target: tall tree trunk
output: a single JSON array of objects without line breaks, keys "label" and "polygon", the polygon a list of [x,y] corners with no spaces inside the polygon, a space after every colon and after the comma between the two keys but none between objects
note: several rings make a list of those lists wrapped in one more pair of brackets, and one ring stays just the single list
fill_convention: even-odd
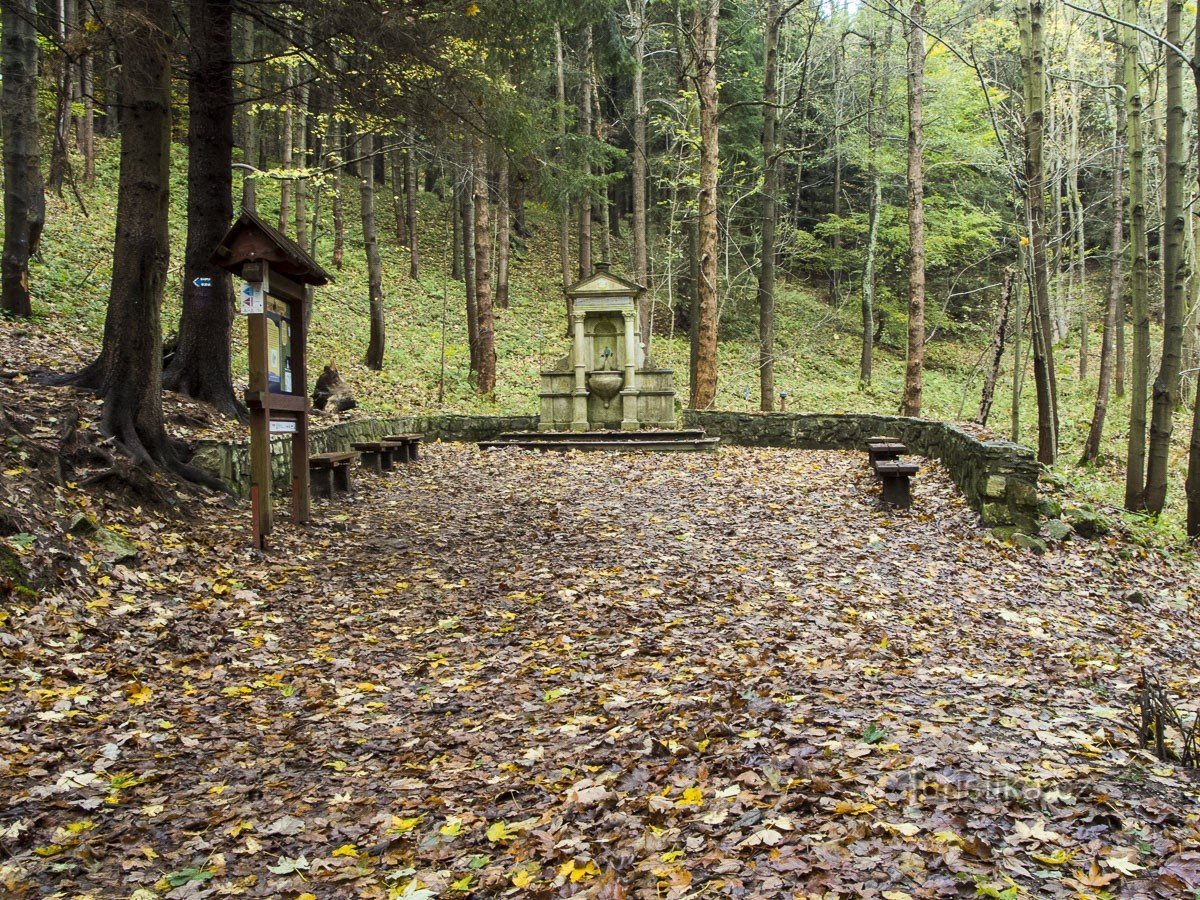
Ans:
[{"label": "tall tree trunk", "polygon": [[1044,157],[1045,103],[1045,68],[1042,0],[1025,0],[1020,22],[1025,116],[1025,162],[1026,206],[1031,254],[1031,296],[1034,372],[1038,412],[1038,460],[1046,465],[1052,465],[1058,457],[1058,423],[1055,370],[1053,352],[1053,328],[1050,304],[1045,219],[1045,191],[1046,183]]},{"label": "tall tree trunk", "polygon": [[499,156],[497,219],[497,266],[496,287],[494,305],[506,310],[509,305],[509,266],[511,213],[510,196],[510,162],[506,151],[501,148]]},{"label": "tall tree trunk", "polygon": [[[345,231],[345,207],[343,189],[343,168],[346,157],[344,149],[345,143],[345,127],[335,111],[331,116],[329,141],[332,170],[331,178],[333,228],[333,237],[332,260],[335,267],[340,271],[344,265]],[[335,97],[333,104],[333,110],[337,106]]]},{"label": "tall tree trunk", "polygon": [[6,0],[0,7],[0,28],[3,37],[0,109],[3,138],[4,204],[4,236],[0,308],[13,315],[27,317],[31,315],[29,267],[30,256],[36,251],[45,220],[44,190],[40,167],[37,104],[38,79],[37,0]]},{"label": "tall tree trunk", "polygon": [[[293,168],[294,104],[293,70],[285,66],[283,74],[284,80],[282,94],[284,100],[283,121],[281,132],[281,168],[287,172]],[[280,194],[279,207],[279,231],[286,233],[290,225],[292,184],[287,175],[279,183]]]},{"label": "tall tree trunk", "polygon": [[[555,24],[556,101],[556,115],[561,148],[565,144],[567,131],[566,120],[566,95],[565,68],[561,25]],[[564,289],[571,284],[570,256],[570,203],[565,191],[559,205],[559,254]],[[568,309],[568,330],[570,327],[570,310]]]},{"label": "tall tree trunk", "polygon": [[[983,387],[979,411],[976,420],[980,425],[986,425],[989,417],[993,402],[995,385],[998,378],[1004,351],[1005,339],[1010,313],[1010,309],[1016,281],[1016,273],[1011,267],[1004,270],[1001,292],[999,319],[994,333],[992,345],[992,356]],[[1016,330],[1021,328],[1019,321]]]},{"label": "tall tree trunk", "polygon": [[704,0],[699,31],[700,43],[697,61],[700,145],[698,216],[698,269],[696,331],[696,376],[691,386],[690,406],[695,409],[709,409],[715,404],[717,387],[718,201],[719,146],[717,56],[720,0]]},{"label": "tall tree trunk", "polygon": [[[634,31],[633,47],[634,65],[632,92],[632,172],[631,177],[633,249],[633,278],[638,284],[647,285],[649,276],[647,202],[648,154],[646,134],[647,110],[645,95],[645,55],[649,23],[647,17],[647,0],[628,0]],[[647,356],[650,351],[652,336],[652,297],[647,290],[638,301],[638,311],[640,332]]]},{"label": "tall tree trunk", "polygon": [[417,179],[415,165],[415,153],[416,131],[410,128],[407,138],[407,147],[404,152],[405,221],[410,253],[410,276],[414,281],[420,278],[420,254],[418,241],[417,208]]},{"label": "tall tree trunk", "polygon": [[472,140],[468,136],[462,149],[462,178],[456,179],[461,239],[461,270],[465,288],[468,338],[470,361],[470,381],[477,386],[480,366],[479,322],[475,270],[475,255],[474,236],[475,228],[473,158]]},{"label": "tall tree trunk", "polygon": [[382,271],[376,223],[374,137],[369,134],[362,136],[359,166],[363,238],[368,271],[370,322],[370,335],[365,362],[368,368],[378,371],[383,369],[385,345],[385,328],[382,285]]},{"label": "tall tree trunk", "polygon": [[585,187],[579,201],[578,248],[579,279],[585,278],[592,273],[592,200],[590,155],[592,151],[589,140],[592,135],[592,117],[593,105],[591,93],[592,83],[592,28],[589,24],[585,30],[585,45],[581,63],[579,121],[580,134],[584,137],[585,155],[582,167],[582,175]]},{"label": "tall tree trunk", "polygon": [[[1129,389],[1130,419],[1126,472],[1125,503],[1127,509],[1138,510],[1145,506],[1145,458],[1146,450],[1150,331],[1148,295],[1149,289],[1145,148],[1142,118],[1143,100],[1136,31],[1132,27],[1121,26],[1121,34],[1124,44],[1123,77],[1127,117],[1126,123],[1129,160],[1129,191],[1131,262],[1130,304],[1132,321],[1132,352]],[[1123,0],[1122,15],[1126,21],[1137,21],[1137,0]]]},{"label": "tall tree trunk", "polygon": [[879,227],[882,208],[882,177],[878,162],[879,151],[882,141],[882,122],[888,106],[888,78],[881,71],[881,56],[885,56],[890,45],[890,27],[885,37],[881,53],[874,27],[869,40],[869,86],[867,120],[868,142],[868,179],[870,186],[870,200],[867,253],[864,263],[861,303],[861,338],[859,386],[861,390],[871,384],[873,373],[873,350],[875,327],[875,305]]},{"label": "tall tree trunk", "polygon": [[480,137],[473,140],[473,183],[475,275],[479,355],[479,369],[476,385],[477,393],[487,396],[494,392],[496,376],[496,358],[494,332],[493,298],[490,272],[492,244],[488,188],[488,159],[486,145]]},{"label": "tall tree trunk", "polygon": [[[1166,125],[1165,148],[1166,156],[1163,217],[1164,244],[1163,265],[1163,339],[1161,363],[1154,383],[1147,459],[1146,510],[1156,515],[1162,512],[1166,499],[1174,409],[1178,399],[1188,272],[1185,244],[1188,221],[1184,204],[1184,187],[1188,154],[1185,145],[1185,128],[1186,116],[1183,105],[1183,62],[1175,53],[1168,51],[1163,54],[1166,80]],[[1167,41],[1176,46],[1181,44],[1183,0],[1168,0],[1165,35]]]},{"label": "tall tree trunk", "polygon": [[112,438],[138,465],[166,469],[188,479],[219,487],[221,482],[183,463],[165,431],[161,399],[162,351],[161,306],[169,259],[168,211],[171,122],[170,74],[173,25],[169,0],[123,0],[116,8],[112,26],[121,63],[122,131],[117,217],[113,253],[112,277],[101,352],[95,362],[66,382],[95,389],[103,402],[100,432]]},{"label": "tall tree trunk", "polygon": [[[243,90],[241,114],[241,140],[243,152],[243,162],[255,168],[260,168],[258,121],[251,103],[260,79],[260,68],[255,62],[255,22],[250,16],[243,16],[241,55],[243,59],[242,72]],[[257,206],[257,181],[249,171],[243,171],[241,204],[247,210],[256,214]]]},{"label": "tall tree trunk", "polygon": [[925,230],[923,172],[923,85],[925,65],[925,50],[923,26],[924,14],[924,0],[913,0],[907,22],[908,62],[908,161],[907,192],[909,235],[909,282],[906,372],[902,404],[902,416],[920,416],[922,407],[925,332],[924,315],[925,293]]},{"label": "tall tree trunk", "polygon": [[[605,262],[610,262],[612,255],[612,243],[609,225],[609,195],[607,162],[601,162],[599,173],[603,181],[598,189],[592,193],[591,207],[592,211],[593,231],[596,224],[599,224],[600,250],[600,259]],[[594,52],[591,56],[591,92],[593,104],[593,132],[598,142],[607,144],[608,130],[604,119],[600,83],[596,73]]]},{"label": "tall tree trunk", "polygon": [[[305,72],[302,67],[296,71],[295,108],[293,119],[295,132],[294,145],[294,167],[302,172],[307,168],[308,162],[307,156],[308,152],[307,134],[309,89]],[[302,174],[294,182],[294,204],[295,240],[302,248],[308,244],[307,210],[307,176]],[[297,41],[302,47],[308,40],[302,31],[297,37]]]},{"label": "tall tree trunk", "polygon": [[90,48],[84,51],[79,64],[81,85],[82,113],[79,120],[77,131],[77,140],[84,164],[84,182],[90,185],[94,182],[96,173],[95,140],[94,67],[94,57]]},{"label": "tall tree trunk", "polygon": [[768,413],[774,410],[774,366],[776,230],[777,222],[778,163],[776,141],[776,126],[778,98],[778,41],[782,18],[779,0],[768,0],[765,12],[764,35],[763,118],[761,145],[763,161],[763,184],[761,200],[761,230],[762,236],[758,277],[760,409]]},{"label": "tall tree trunk", "polygon": [[228,417],[244,418],[245,411],[234,395],[231,372],[230,343],[234,298],[230,274],[209,260],[233,218],[232,190],[233,120],[232,36],[233,0],[189,0],[188,160],[187,231],[184,266],[182,308],[175,351],[163,376],[163,387],[211,404]]},{"label": "tall tree trunk", "polygon": [[407,246],[406,207],[404,192],[404,166],[401,149],[397,148],[387,154],[387,159],[390,177],[393,212],[396,224],[396,230],[397,246],[403,247]]},{"label": "tall tree trunk", "polygon": [[48,181],[48,189],[60,197],[69,170],[68,141],[71,112],[71,78],[72,62],[67,51],[69,29],[66,0],[56,0],[53,16],[54,28],[59,48],[54,55],[55,104],[54,123]]},{"label": "tall tree trunk", "polygon": [[[1080,465],[1093,465],[1097,462],[1112,386],[1115,367],[1117,323],[1123,312],[1123,291],[1121,258],[1124,251],[1125,188],[1124,183],[1126,118],[1124,105],[1118,102],[1115,121],[1112,181],[1113,212],[1110,230],[1110,272],[1108,296],[1105,312],[1097,393],[1091,424],[1081,457]],[[1117,73],[1119,79],[1123,67],[1123,51],[1118,48]]]},{"label": "tall tree trunk", "polygon": [[[1186,512],[1186,530],[1189,538],[1200,538],[1200,375],[1195,392],[1193,416],[1185,488],[1187,501]],[[1192,71],[1196,89],[1200,92],[1200,8],[1198,8],[1196,18],[1195,42],[1192,63]],[[1197,93],[1197,121],[1200,122],[1200,93]]]}]

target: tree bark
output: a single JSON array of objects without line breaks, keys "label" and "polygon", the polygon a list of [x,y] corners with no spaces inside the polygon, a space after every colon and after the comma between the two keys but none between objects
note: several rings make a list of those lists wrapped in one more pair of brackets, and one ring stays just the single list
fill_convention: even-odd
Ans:
[{"label": "tree bark", "polygon": [[907,193],[909,236],[908,268],[909,272],[907,351],[905,382],[902,403],[902,416],[920,416],[922,407],[925,331],[924,316],[925,294],[925,231],[923,173],[923,85],[925,65],[924,33],[922,27],[924,16],[924,0],[913,0],[907,22],[908,64],[908,160]]},{"label": "tree bark", "polygon": [[37,107],[38,74],[37,15],[37,0],[5,0],[0,9],[0,27],[3,36],[0,107],[2,111],[4,190],[4,237],[0,308],[13,315],[27,317],[31,315],[29,261],[39,242],[45,219],[44,190],[40,166]]},{"label": "tree bark", "polygon": [[[296,169],[302,172],[308,167],[308,151],[307,132],[309,89],[305,71],[301,68],[296,71],[296,85],[294,89],[294,104],[293,123],[295,135],[293,164]],[[294,182],[294,204],[295,240],[302,248],[308,246],[308,229],[307,176],[302,174]],[[308,40],[302,30],[297,36],[297,43],[303,46]]]},{"label": "tree bark", "polygon": [[768,413],[774,410],[774,357],[777,205],[778,179],[776,136],[778,93],[778,41],[782,18],[779,0],[768,0],[765,12],[764,37],[763,116],[761,147],[763,162],[763,183],[761,201],[761,242],[757,294],[759,313],[759,369],[760,409]]},{"label": "tree bark", "polygon": [[[1098,459],[1112,386],[1115,367],[1117,323],[1123,311],[1122,270],[1121,261],[1124,250],[1125,189],[1124,184],[1126,118],[1124,105],[1118,102],[1115,121],[1112,181],[1113,212],[1110,230],[1110,267],[1109,288],[1104,320],[1097,394],[1091,423],[1080,461],[1080,465],[1095,465]],[[1123,52],[1119,47],[1117,69],[1118,79],[1123,68]]]},{"label": "tree bark", "polygon": [[[1178,401],[1188,272],[1185,244],[1188,219],[1184,204],[1184,189],[1187,161],[1185,138],[1186,116],[1183,105],[1183,61],[1173,52],[1165,52],[1164,59],[1166,82],[1166,124],[1165,147],[1166,156],[1163,219],[1164,242],[1163,265],[1163,338],[1161,364],[1153,388],[1149,441],[1147,454],[1146,509],[1152,514],[1160,514],[1165,507],[1174,408]],[[1183,0],[1168,0],[1165,35],[1167,41],[1177,46],[1181,44]]]},{"label": "tree bark", "polygon": [[[986,425],[989,417],[993,402],[995,385],[998,378],[1004,351],[1005,339],[1016,278],[1016,273],[1011,267],[1004,270],[1001,292],[999,319],[994,333],[992,345],[992,358],[986,375],[981,397],[980,407],[976,420],[980,425]],[[1018,330],[1022,326],[1018,323]]]},{"label": "tree bark", "polygon": [[[649,23],[647,17],[647,0],[628,0],[634,31],[633,47],[634,65],[632,92],[632,172],[631,176],[633,249],[633,278],[638,284],[647,285],[649,276],[647,198],[648,155],[646,134],[647,110],[645,98],[645,53]],[[639,327],[647,356],[650,351],[652,336],[652,298],[647,290],[638,301]]]},{"label": "tree bark", "polygon": [[[344,125],[335,111],[331,116],[329,143],[329,154],[332,167],[331,180],[333,227],[333,237],[332,260],[336,269],[341,270],[344,264],[345,240],[345,207],[343,189],[343,168],[345,161],[345,134]],[[337,106],[335,97],[333,108]]]},{"label": "tree bark", "polygon": [[475,275],[479,355],[479,368],[476,386],[477,393],[487,396],[494,392],[496,378],[496,358],[494,332],[493,298],[491,280],[491,263],[492,241],[488,186],[488,158],[486,146],[482,138],[476,137],[473,141],[473,183]]},{"label": "tree bark", "polygon": [[[1122,26],[1121,33],[1124,44],[1123,77],[1127,116],[1126,123],[1129,164],[1129,191],[1131,262],[1130,304],[1132,321],[1132,351],[1129,388],[1130,420],[1125,489],[1125,507],[1131,510],[1143,509],[1145,504],[1145,455],[1146,451],[1150,329],[1148,302],[1148,254],[1145,145],[1142,118],[1143,101],[1136,32],[1132,27]],[[1126,21],[1137,21],[1137,0],[1123,0],[1122,15]]]},{"label": "tree bark", "polygon": [[382,370],[385,350],[385,327],[382,285],[382,271],[376,223],[374,137],[368,134],[362,137],[359,166],[363,238],[368,271],[370,319],[370,335],[365,362],[368,368],[377,371]]},{"label": "tree bark", "polygon": [[[289,172],[293,167],[294,107],[293,71],[285,66],[283,74],[284,80],[282,94],[284,100],[283,119],[281,131],[281,169]],[[290,225],[292,184],[286,175],[279,183],[280,196],[279,205],[279,231],[286,233]]]},{"label": "tree bark", "polygon": [[696,334],[696,376],[691,386],[690,406],[695,409],[710,409],[716,401],[717,381],[718,188],[719,160],[718,89],[717,56],[720,0],[704,0],[699,31],[700,44],[697,61],[700,143],[698,214],[698,268]]},{"label": "tree bark", "polygon": [[407,246],[407,213],[404,192],[404,166],[401,149],[392,149],[387,158],[390,175],[393,212],[396,224],[396,233],[397,245],[402,248]]},{"label": "tree bark", "polygon": [[879,228],[882,208],[882,177],[878,162],[879,150],[882,143],[882,121],[888,106],[888,77],[881,72],[881,57],[885,57],[891,41],[889,28],[881,49],[878,45],[877,33],[873,30],[869,40],[869,84],[867,119],[868,143],[868,179],[871,191],[870,200],[867,250],[863,274],[861,305],[862,332],[861,337],[859,388],[863,389],[870,386],[873,375],[873,346],[875,338],[875,306]]},{"label": "tree bark", "polygon": [[[1195,392],[1193,415],[1185,489],[1187,502],[1186,509],[1186,533],[1193,539],[1200,538],[1200,376]],[[1196,15],[1194,38],[1195,42],[1192,63],[1193,78],[1196,88],[1200,91],[1200,7]],[[1200,122],[1200,94],[1197,94],[1197,121]]]},{"label": "tree bark", "polygon": [[579,130],[584,139],[584,158],[582,166],[582,175],[585,186],[579,201],[578,246],[579,279],[592,275],[592,192],[591,188],[590,141],[592,134],[592,112],[593,106],[591,94],[592,82],[592,28],[589,24],[585,31],[585,44],[581,66],[579,116]]},{"label": "tree bark", "polygon": [[123,0],[117,5],[112,26],[121,62],[122,134],[112,277],[102,347],[98,357],[87,369],[63,381],[96,390],[103,401],[100,433],[111,438],[140,466],[167,469],[182,477],[218,488],[224,487],[216,479],[183,463],[165,431],[161,399],[162,355],[161,306],[169,259],[168,211],[171,122],[170,68],[173,25],[169,0]]},{"label": "tree bark", "polygon": [[1050,305],[1045,220],[1045,174],[1044,151],[1045,101],[1045,68],[1042,0],[1026,0],[1020,22],[1025,116],[1025,157],[1026,207],[1031,255],[1031,295],[1034,371],[1038,413],[1038,460],[1046,465],[1054,465],[1058,450],[1058,422],[1055,368],[1053,354],[1053,326]]},{"label": "tree bark", "polygon": [[[565,69],[561,25],[555,24],[556,76],[556,113],[560,144],[560,155],[566,140],[567,129],[566,122],[566,98]],[[570,255],[570,203],[565,191],[559,209],[559,255],[564,289],[571,284]],[[570,312],[568,308],[568,330],[570,327]]]},{"label": "tree bark", "polygon": [[479,321],[476,287],[474,234],[475,230],[473,158],[471,139],[467,138],[462,149],[462,176],[455,181],[460,221],[461,265],[461,276],[464,282],[466,303],[468,339],[470,360],[470,381],[477,386],[480,362]]},{"label": "tree bark", "polygon": [[417,180],[415,166],[415,147],[416,135],[415,130],[410,129],[407,138],[408,147],[404,151],[405,222],[410,253],[410,276],[414,281],[420,278],[420,254],[418,241],[417,208],[416,196],[417,190]]},{"label": "tree bark", "polygon": [[497,212],[497,246],[496,250],[497,264],[496,288],[494,303],[496,307],[507,309],[509,305],[509,264],[511,209],[510,202],[510,163],[507,154],[502,148],[499,153],[498,195]]},{"label": "tree bark", "polygon": [[230,346],[234,298],[230,273],[210,262],[210,256],[227,230],[233,216],[232,190],[233,122],[232,34],[233,0],[189,0],[188,160],[187,237],[184,262],[182,307],[175,352],[163,376],[163,387],[210,404],[227,417],[245,419],[246,412],[235,396],[232,382]]},{"label": "tree bark", "polygon": [[[258,125],[251,99],[259,82],[259,68],[255,63],[255,22],[250,16],[243,16],[243,25],[241,52],[244,61],[242,67],[243,92],[241,116],[241,139],[244,162],[258,169],[260,162]],[[242,173],[242,206],[254,214],[257,209],[257,181],[249,171]]]}]

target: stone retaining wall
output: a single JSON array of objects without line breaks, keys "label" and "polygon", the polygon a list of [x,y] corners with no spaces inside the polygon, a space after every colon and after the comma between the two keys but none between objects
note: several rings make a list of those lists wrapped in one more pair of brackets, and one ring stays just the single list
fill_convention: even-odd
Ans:
[{"label": "stone retaining wall", "polygon": [[699,427],[734,444],[822,449],[864,450],[867,437],[883,435],[899,438],[912,454],[941,461],[966,498],[987,526],[1011,526],[1035,534],[1038,526],[1037,489],[1040,468],[1032,449],[1006,441],[982,441],[953,424],[921,419],[865,414],[835,414],[743,413],[684,410],[684,427]]},{"label": "stone retaining wall", "polygon": [[[537,428],[538,416],[486,416],[438,415],[355,420],[324,427],[310,427],[309,443],[312,454],[350,450],[350,443],[377,440],[389,434],[404,433],[421,433],[431,440],[471,442],[490,439],[505,431],[531,431]],[[205,440],[199,442],[191,463],[223,480],[240,497],[248,496],[250,485],[249,439],[238,442]],[[271,441],[272,469],[274,487],[277,492],[285,491],[290,487],[291,471],[290,436],[281,436]]]}]

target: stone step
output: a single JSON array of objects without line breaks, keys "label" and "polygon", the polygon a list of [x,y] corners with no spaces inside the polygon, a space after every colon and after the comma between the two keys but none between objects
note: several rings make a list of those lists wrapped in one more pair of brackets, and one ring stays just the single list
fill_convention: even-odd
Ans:
[{"label": "stone step", "polygon": [[[642,432],[540,433],[506,434],[492,440],[479,442],[479,447],[484,450],[514,447],[518,449],[565,452],[570,450],[626,452],[642,451],[659,452],[699,452],[716,450],[721,438],[705,436],[704,431],[694,432]],[[600,434],[609,435],[614,437],[598,438]]]},{"label": "stone step", "polygon": [[561,442],[569,443],[592,442],[600,443],[675,440],[695,440],[707,437],[704,429],[654,430],[622,431],[613,429],[582,432],[558,431],[505,432],[490,440],[499,441],[535,441],[546,444]]}]

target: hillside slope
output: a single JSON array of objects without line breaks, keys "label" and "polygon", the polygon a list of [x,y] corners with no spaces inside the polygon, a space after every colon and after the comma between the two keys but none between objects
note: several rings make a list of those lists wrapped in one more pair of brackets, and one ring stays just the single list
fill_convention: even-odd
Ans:
[{"label": "hillside slope", "polygon": [[[332,361],[352,385],[365,413],[402,413],[434,410],[477,413],[536,412],[539,370],[567,351],[554,222],[545,209],[530,205],[531,238],[516,247],[511,264],[511,308],[497,311],[498,386],[494,398],[479,398],[469,386],[463,286],[449,277],[450,223],[447,204],[430,193],[419,195],[422,278],[416,282],[408,277],[407,250],[397,245],[389,195],[381,191],[378,204],[388,337],[384,371],[375,374],[362,365],[368,334],[367,284],[359,225],[357,182],[347,176],[342,185],[349,227],[345,265],[332,285],[317,293],[311,340],[313,369]],[[36,328],[52,340],[38,342],[64,351],[20,360],[22,366],[57,368],[88,354],[100,339],[107,296],[117,180],[117,147],[103,144],[96,184],[80,188],[87,214],[73,198],[48,197],[48,220],[40,259],[33,265]],[[788,394],[788,410],[896,412],[903,380],[903,347],[886,344],[877,349],[874,384],[865,392],[858,389],[857,297],[849,296],[836,308],[803,284],[784,284],[779,293],[777,388]],[[1089,422],[1098,363],[1085,383],[1077,381],[1077,347],[1061,345],[1059,366],[1063,454],[1059,471],[1102,501],[1118,504],[1128,408],[1119,397],[1111,406],[1103,469],[1093,473],[1073,468]],[[978,406],[990,323],[984,322],[952,339],[938,337],[929,344],[926,378],[926,416],[949,420],[972,419]],[[728,409],[757,409],[757,379],[751,284],[724,301],[720,349],[718,406]],[[185,224],[185,148],[174,146],[172,214],[173,258],[163,322],[168,334],[177,323]],[[659,363],[675,368],[679,398],[687,399],[687,335],[673,335],[666,291],[656,294],[654,356]],[[1012,375],[1006,354],[991,421],[998,434],[1009,435]],[[1171,491],[1180,506],[1188,433],[1184,415],[1180,417],[1173,448],[1175,479]],[[1036,415],[1031,378],[1026,377],[1018,439],[1033,441]],[[317,246],[317,257],[328,266],[332,251],[327,184]],[[260,211],[270,219],[275,215],[277,188],[266,182],[259,187]],[[244,328],[235,323],[235,381],[245,373]],[[618,268],[629,256],[623,242],[618,242]],[[1181,513],[1173,508],[1167,523],[1174,528]],[[1090,344],[1098,353],[1099,335]]]}]

